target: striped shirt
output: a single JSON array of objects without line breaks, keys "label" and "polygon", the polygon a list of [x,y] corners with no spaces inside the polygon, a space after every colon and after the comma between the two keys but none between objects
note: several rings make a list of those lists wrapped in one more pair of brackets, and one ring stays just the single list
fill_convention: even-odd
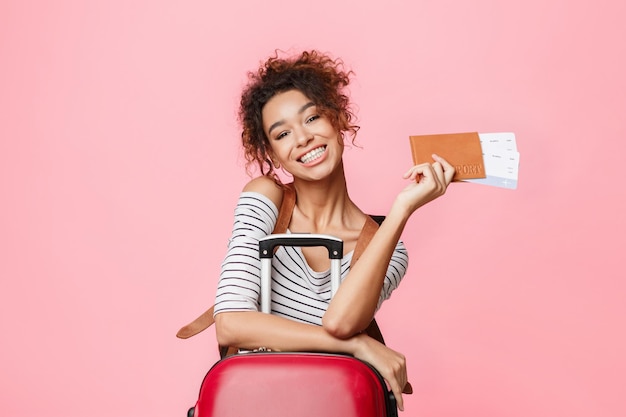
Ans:
[{"label": "striped shirt", "polygon": [[[235,212],[233,229],[226,255],[221,267],[221,272],[216,295],[215,314],[227,311],[258,311],[260,292],[260,261],[258,253],[258,243],[260,238],[272,233],[278,216],[278,210],[272,201],[262,194],[254,192],[243,192],[240,196]],[[321,325],[321,320],[330,302],[330,270],[320,272],[310,269],[299,247],[279,247],[272,261],[272,294],[271,313],[305,323]],[[406,271],[408,264],[408,255],[403,243],[399,241],[389,264],[377,308],[387,299],[399,284]],[[341,264],[341,281],[347,276],[353,252],[344,255]]]}]

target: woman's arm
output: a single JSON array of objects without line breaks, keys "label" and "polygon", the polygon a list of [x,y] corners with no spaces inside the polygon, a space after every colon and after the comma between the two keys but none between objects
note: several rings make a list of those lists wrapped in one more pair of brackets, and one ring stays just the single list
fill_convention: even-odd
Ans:
[{"label": "woman's arm", "polygon": [[403,176],[412,182],[397,197],[384,221],[355,265],[351,269],[330,304],[323,318],[323,326],[332,335],[339,338],[347,338],[364,330],[370,323],[376,310],[388,265],[408,219],[418,208],[444,194],[454,175],[454,167],[442,158],[433,155],[435,162],[431,164],[421,164],[413,167]]},{"label": "woman's arm", "polygon": [[219,344],[225,346],[236,346],[248,349],[263,347],[276,351],[310,351],[348,353],[371,364],[383,377],[388,383],[398,403],[399,410],[403,410],[402,392],[407,382],[406,360],[403,355],[385,346],[364,334],[360,334],[347,339],[339,339],[329,334],[323,327],[298,322],[277,316],[258,312],[226,312],[215,315],[216,334]]}]

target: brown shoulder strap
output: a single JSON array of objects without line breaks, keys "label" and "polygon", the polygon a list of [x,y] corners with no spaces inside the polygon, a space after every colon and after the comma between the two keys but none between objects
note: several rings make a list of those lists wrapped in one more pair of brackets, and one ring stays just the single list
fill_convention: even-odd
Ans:
[{"label": "brown shoulder strap", "polygon": [[214,306],[211,306],[208,310],[203,313],[193,321],[183,327],[177,332],[176,336],[182,339],[186,339],[195,335],[201,332],[207,328],[214,324],[213,311],[214,313]]},{"label": "brown shoulder strap", "polygon": [[376,232],[379,226],[370,216],[367,216],[365,223],[361,231],[357,241],[356,247],[355,247],[351,262],[351,267],[355,264],[361,256],[367,246]]},{"label": "brown shoulder strap", "polygon": [[278,216],[273,233],[276,234],[281,234],[286,232],[288,228],[296,202],[296,195],[293,183],[290,183],[283,186],[283,196]]}]

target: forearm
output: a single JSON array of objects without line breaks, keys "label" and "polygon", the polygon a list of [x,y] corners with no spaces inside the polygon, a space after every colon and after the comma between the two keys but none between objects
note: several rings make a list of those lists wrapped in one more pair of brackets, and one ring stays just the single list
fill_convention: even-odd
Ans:
[{"label": "forearm", "polygon": [[344,340],[331,336],[323,327],[294,321],[278,316],[257,312],[226,312],[215,315],[217,341],[220,345],[229,346],[235,346],[246,349],[254,349],[262,347],[277,351],[318,351],[354,354],[356,348],[354,340]]},{"label": "forearm", "polygon": [[329,306],[323,318],[323,325],[333,335],[343,338],[349,337],[365,329],[371,321],[375,313],[384,283],[389,264],[409,216],[395,204],[383,223],[375,234],[360,258],[351,269]]}]

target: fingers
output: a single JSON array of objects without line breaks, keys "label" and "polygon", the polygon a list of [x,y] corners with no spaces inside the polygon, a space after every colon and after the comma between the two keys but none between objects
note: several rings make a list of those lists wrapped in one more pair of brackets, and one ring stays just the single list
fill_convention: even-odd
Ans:
[{"label": "fingers", "polygon": [[439,161],[437,161],[432,164],[432,168],[434,172],[438,187],[439,186],[445,190],[445,188],[447,185],[445,178],[444,169],[442,165]]},{"label": "fingers", "polygon": [[403,175],[404,178],[415,181],[419,183],[431,183],[435,192],[442,194],[444,193],[448,185],[451,183],[455,173],[455,169],[448,161],[436,154],[431,154],[435,162],[431,163],[425,163],[413,166]]},{"label": "fingers", "polygon": [[384,373],[388,374],[386,379],[396,400],[399,410],[404,411],[403,398],[403,394],[407,385],[407,374],[406,361],[405,356],[394,351],[395,360],[388,371]]},{"label": "fingers", "polygon": [[396,400],[397,406],[400,411],[404,411],[403,400],[402,394],[402,390],[399,390],[392,388],[392,391]]},{"label": "fingers", "polygon": [[404,411],[403,397],[403,393],[405,393],[404,387],[408,384],[406,382],[402,382],[402,378],[392,372],[391,375],[387,374],[387,375],[381,372],[381,374],[387,382],[388,387],[391,391],[396,401],[397,406],[400,411]]},{"label": "fingers", "polygon": [[403,176],[403,178],[418,182],[421,178],[424,175],[425,171],[430,169],[430,165],[429,163],[426,163],[422,164],[416,165],[410,168]]},{"label": "fingers", "polygon": [[431,155],[435,161],[440,164],[443,170],[444,176],[444,178],[446,186],[449,185],[453,178],[455,173],[455,168],[448,161],[436,154]]},{"label": "fingers", "polygon": [[433,164],[427,163],[423,163],[412,167],[405,173],[403,177],[410,180],[414,181],[418,183],[427,182],[436,177],[436,174],[433,169]]},{"label": "fingers", "polygon": [[395,380],[395,384],[391,384],[392,391],[396,400],[399,411],[404,411],[403,396],[404,393],[408,393],[412,393],[412,389],[408,392],[404,389],[406,388],[408,383],[405,376],[404,381],[400,380]]}]

